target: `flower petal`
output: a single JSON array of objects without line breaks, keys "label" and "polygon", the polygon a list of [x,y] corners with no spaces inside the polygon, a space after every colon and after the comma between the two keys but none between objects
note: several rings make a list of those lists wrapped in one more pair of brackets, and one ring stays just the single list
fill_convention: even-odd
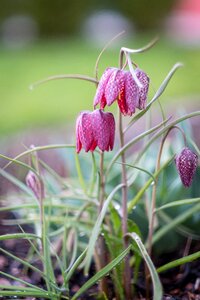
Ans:
[{"label": "flower petal", "polygon": [[109,146],[107,150],[108,152],[110,148],[111,152],[112,151],[114,146],[115,134],[115,120],[113,114],[109,112],[105,112],[107,113],[104,113],[104,115],[106,119],[107,125],[107,129],[108,127],[110,132],[109,137]]},{"label": "flower petal", "polygon": [[106,86],[105,92],[105,96],[107,104],[109,107],[118,97],[120,92],[123,87],[124,83],[124,71],[117,69],[113,71],[110,77]]},{"label": "flower petal", "polygon": [[76,152],[78,153],[80,152],[82,148],[82,144],[80,138],[80,121],[81,115],[79,115],[76,121]]},{"label": "flower petal", "polygon": [[139,102],[137,108],[139,108],[141,110],[146,108],[147,97],[148,93],[149,85],[149,78],[146,73],[139,69],[137,69],[135,70],[137,78],[139,79],[143,86],[142,88],[139,88]]},{"label": "flower petal", "polygon": [[100,110],[95,110],[92,114],[92,124],[94,139],[96,141],[97,145],[100,149],[100,150],[104,151],[108,149],[109,149],[110,131],[110,130],[107,124],[107,120],[105,116],[106,113]]},{"label": "flower petal", "polygon": [[123,115],[127,115],[127,107],[125,99],[125,83],[124,83],[122,88],[120,92],[117,100],[118,102],[118,104],[120,111]]},{"label": "flower petal", "polygon": [[126,114],[130,116],[134,113],[137,106],[138,106],[139,100],[139,89],[137,85],[130,72],[126,72],[125,77],[125,98],[127,110],[127,112]]},{"label": "flower petal", "polygon": [[99,104],[100,104],[102,109],[103,107],[104,109],[105,103],[103,104],[101,103],[104,95],[106,86],[111,74],[112,74],[114,68],[107,68],[104,72],[99,82],[97,89],[96,94],[94,98],[94,104],[93,102],[94,108]]},{"label": "flower petal", "polygon": [[[80,142],[87,153],[90,149],[92,152],[94,149],[93,143],[94,139],[92,127],[91,117],[91,113],[89,112],[82,112],[80,116],[81,117],[77,120],[79,124],[78,127],[78,134],[77,139],[81,141]],[[92,151],[91,149],[92,145],[93,146]],[[79,149],[78,147],[77,149]]]}]

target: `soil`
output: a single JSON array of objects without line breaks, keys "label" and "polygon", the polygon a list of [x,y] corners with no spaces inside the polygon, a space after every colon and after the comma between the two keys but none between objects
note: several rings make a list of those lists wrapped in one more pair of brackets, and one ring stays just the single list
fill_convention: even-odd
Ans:
[{"label": "soil", "polygon": [[[200,300],[200,260],[195,261],[186,265],[172,269],[170,271],[160,274],[160,276],[164,289],[164,295],[163,300]],[[45,288],[45,283],[38,274],[30,270],[24,271],[22,264],[18,262],[6,255],[0,250],[0,271],[4,272],[17,277],[34,285]],[[29,241],[21,239],[10,240],[0,241],[0,247],[19,257],[19,258],[26,259],[29,252],[30,246]],[[70,287],[71,293],[74,294],[89,278],[85,279],[82,272],[77,272],[71,282]],[[136,299],[146,300],[145,295],[144,272],[141,270],[137,286],[136,285],[137,294]],[[17,225],[11,226],[12,225],[6,226],[0,224],[0,236],[3,234],[18,233],[22,231]],[[22,286],[22,283],[15,281],[0,274],[0,285],[18,285]],[[97,286],[94,286],[89,290],[87,294],[79,299],[86,300],[94,300],[97,293]],[[165,256],[155,265],[161,265],[173,259],[180,257],[180,253],[171,253],[170,256]],[[0,222],[4,219],[10,219],[15,217],[11,212],[7,213],[0,213]],[[190,248],[190,253],[200,250],[199,242],[195,242],[193,241]],[[55,271],[58,284],[62,285],[62,277],[58,270],[55,267]],[[28,233],[33,233],[33,228],[27,225],[23,226],[23,230]],[[35,267],[42,269],[41,261],[33,261]],[[15,297],[0,297],[0,299],[20,299]],[[91,267],[91,276],[94,272],[94,266]],[[32,297],[22,299],[32,300],[37,299]],[[112,292],[112,283],[110,280],[110,287]],[[109,299],[114,299],[111,295]]]}]

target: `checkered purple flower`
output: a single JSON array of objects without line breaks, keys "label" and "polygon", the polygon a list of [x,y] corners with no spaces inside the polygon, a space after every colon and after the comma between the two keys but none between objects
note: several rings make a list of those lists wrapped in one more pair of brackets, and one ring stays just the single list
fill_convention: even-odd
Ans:
[{"label": "checkered purple flower", "polygon": [[192,151],[189,148],[185,147],[181,152],[181,153],[176,156],[175,159],[176,166],[180,176],[182,182],[185,187],[189,187],[192,183],[192,180],[197,167],[198,161],[198,156]]},{"label": "checkered purple flower", "polygon": [[122,70],[115,68],[107,68],[103,74],[100,80],[94,100],[94,108],[99,104],[102,110],[106,105],[110,106],[116,99],[118,101],[118,105],[120,110],[123,115],[127,115],[131,116],[135,112],[136,108],[143,109],[146,107],[146,103],[149,85],[149,78],[142,70],[138,69],[135,70],[135,73],[142,85],[142,88],[139,88],[132,75],[130,71]]},{"label": "checkered purple flower", "polygon": [[94,110],[93,112],[87,111],[81,112],[76,122],[76,150],[78,154],[83,147],[87,153],[89,151],[94,151],[97,146],[98,146],[100,150],[104,151],[108,151],[113,149],[114,144],[115,132],[115,122],[114,117],[112,113],[106,112],[101,111],[103,110]]}]

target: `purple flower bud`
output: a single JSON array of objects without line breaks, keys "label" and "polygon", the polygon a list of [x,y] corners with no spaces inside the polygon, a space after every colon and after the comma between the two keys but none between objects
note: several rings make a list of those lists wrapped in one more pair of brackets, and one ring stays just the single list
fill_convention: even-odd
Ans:
[{"label": "purple flower bud", "polygon": [[78,154],[81,150],[83,146],[86,152],[90,151],[94,151],[97,146],[98,146],[100,150],[104,151],[108,151],[113,149],[115,133],[115,121],[112,113],[106,112],[101,111],[103,110],[96,110],[92,112],[86,111],[81,113],[77,119],[76,126],[76,150]]},{"label": "purple flower bud", "polygon": [[42,191],[42,187],[40,182],[37,176],[31,171],[29,171],[27,175],[25,181],[26,179],[26,184],[32,191],[35,195],[38,200],[40,200],[40,198],[44,196],[44,193]]},{"label": "purple flower bud", "polygon": [[137,108],[141,110],[145,109],[146,107],[147,98],[149,86],[149,78],[142,70],[138,69],[136,69],[136,75],[138,79],[139,79],[143,86],[140,90],[139,88],[139,102]]},{"label": "purple flower bud", "polygon": [[99,103],[102,110],[106,105],[110,106],[116,99],[118,101],[118,105],[120,110],[123,115],[127,115],[131,116],[135,111],[136,108],[143,109],[145,108],[149,84],[149,79],[147,75],[142,71],[136,68],[136,75],[141,82],[143,86],[142,88],[139,88],[134,79],[130,71],[122,70],[115,68],[106,69],[101,78],[98,86],[94,100],[94,107],[96,107]]},{"label": "purple flower bud", "polygon": [[192,183],[192,180],[197,167],[198,161],[198,156],[188,148],[184,148],[181,152],[180,154],[176,155],[175,160],[176,166],[180,176],[182,182],[185,187],[189,187]]}]

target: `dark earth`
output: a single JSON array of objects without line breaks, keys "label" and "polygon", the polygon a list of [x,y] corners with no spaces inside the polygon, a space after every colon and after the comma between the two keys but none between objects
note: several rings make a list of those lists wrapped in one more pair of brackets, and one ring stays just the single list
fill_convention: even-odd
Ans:
[{"label": "dark earth", "polygon": [[[186,300],[200,300],[200,260],[195,260],[194,262],[172,269],[169,271],[161,274],[160,276],[164,289],[164,295],[163,300],[177,300],[181,299]],[[2,252],[0,250],[0,271],[4,272],[17,277],[34,285],[45,288],[45,283],[39,275],[31,270],[24,270],[22,264],[16,261]],[[10,240],[0,241],[0,247],[23,259],[28,259],[30,243],[26,240],[20,239]],[[21,229],[15,225],[6,226],[2,224],[2,220],[15,218],[11,212],[0,213],[0,235],[21,232]],[[71,281],[70,286],[71,293],[74,294],[87,279],[83,276],[82,272],[77,272]],[[134,299],[141,299],[145,300],[145,288],[143,270],[141,269],[138,283],[136,287],[137,295]],[[156,266],[162,265],[170,261],[181,257],[181,254],[177,251],[176,253],[172,253],[159,258],[159,262],[155,263]],[[15,281],[0,274],[0,285],[9,285],[22,286],[22,283]],[[97,286],[94,286],[89,290],[87,294],[80,298],[81,299],[94,300],[97,293]],[[200,250],[200,242],[192,241],[190,246],[189,253],[192,253]],[[55,265],[55,271],[58,284],[62,285],[62,277]],[[24,231],[29,233],[33,233],[33,227],[26,225],[22,227]],[[42,269],[41,261],[33,261],[35,267]],[[0,297],[0,299],[20,299],[15,297]],[[91,267],[91,276],[94,272],[94,266]],[[32,297],[22,299],[32,300],[37,299]],[[110,279],[110,291],[112,291],[112,283]],[[114,299],[111,294],[109,299]],[[183,254],[183,249],[181,249]]]}]

